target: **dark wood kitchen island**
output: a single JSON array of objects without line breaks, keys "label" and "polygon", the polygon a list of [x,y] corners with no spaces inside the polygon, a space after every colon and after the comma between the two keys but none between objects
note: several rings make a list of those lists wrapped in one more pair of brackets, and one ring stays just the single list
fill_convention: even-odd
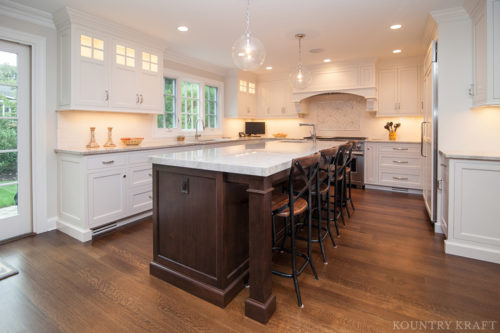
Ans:
[{"label": "dark wood kitchen island", "polygon": [[153,167],[153,260],[150,265],[150,274],[224,308],[244,286],[249,278],[250,294],[245,303],[245,315],[262,323],[266,323],[275,311],[276,301],[272,292],[271,269],[271,199],[274,183],[287,177],[292,159],[314,153],[322,149],[337,146],[345,142],[322,142],[283,140],[273,140],[165,154],[152,157]]}]

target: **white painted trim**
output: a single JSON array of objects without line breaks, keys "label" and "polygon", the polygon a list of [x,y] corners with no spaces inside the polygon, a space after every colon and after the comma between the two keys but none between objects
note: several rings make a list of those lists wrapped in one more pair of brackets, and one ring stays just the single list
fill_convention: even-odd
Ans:
[{"label": "white painted trim", "polygon": [[164,55],[164,60],[170,61],[205,71],[222,76],[225,76],[230,69],[216,65],[205,62],[201,60],[186,56],[171,50],[165,50]]},{"label": "white painted trim", "polygon": [[462,7],[452,7],[454,8],[450,8],[439,10],[431,11],[431,15],[438,24],[440,24],[448,22],[458,21],[462,20],[469,19],[469,16],[466,10]]},{"label": "white painted trim", "polygon": [[394,187],[378,185],[374,185],[366,184],[365,187],[367,189],[372,189],[379,190],[388,191],[406,194],[406,193],[409,194],[422,195],[422,190],[416,189],[408,189],[408,192],[404,191],[398,191],[393,189]]},{"label": "white painted trim", "polygon": [[440,234],[444,234],[444,231],[442,227],[441,223],[436,222],[435,224],[434,222],[434,232]]},{"label": "white painted trim", "polygon": [[459,243],[453,241],[445,240],[445,253],[461,256],[500,264],[500,250],[486,247],[481,245],[482,244],[460,241]]},{"label": "white painted trim", "polygon": [[0,39],[19,43],[31,46],[31,123],[37,126],[32,125],[32,152],[31,156],[32,164],[32,200],[33,232],[40,233],[46,231],[47,213],[47,163],[46,140],[46,38],[41,36],[34,35],[11,29],[4,27],[0,27]]},{"label": "white painted trim", "polygon": [[163,51],[167,46],[167,42],[163,39],[140,32],[134,29],[97,16],[93,15],[68,7],[64,7],[53,14],[54,22],[58,30],[61,30],[67,27],[71,24],[76,24],[105,34],[112,35],[121,39],[124,35],[128,41],[130,41],[153,48],[153,49]]},{"label": "white painted trim", "polygon": [[57,230],[58,230],[82,242],[86,242],[91,240],[92,238],[92,231],[89,229],[83,229],[69,223],[59,220],[57,220],[56,227],[57,225]]},{"label": "white painted trim", "polygon": [[55,25],[52,18],[52,14],[47,12],[14,2],[10,0],[2,0],[0,3],[0,14],[28,22],[34,24],[47,27],[55,30]]}]

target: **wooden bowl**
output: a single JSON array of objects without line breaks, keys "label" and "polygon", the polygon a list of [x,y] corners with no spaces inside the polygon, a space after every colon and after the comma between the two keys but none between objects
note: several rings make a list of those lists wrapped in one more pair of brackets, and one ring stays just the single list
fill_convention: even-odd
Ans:
[{"label": "wooden bowl", "polygon": [[140,145],[142,142],[144,138],[140,137],[136,137],[134,138],[122,138],[120,139],[124,145],[131,146]]}]

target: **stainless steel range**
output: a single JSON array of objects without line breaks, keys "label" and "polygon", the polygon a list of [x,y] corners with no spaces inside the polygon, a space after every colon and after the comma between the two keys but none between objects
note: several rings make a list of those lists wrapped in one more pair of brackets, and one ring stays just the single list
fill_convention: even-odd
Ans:
[{"label": "stainless steel range", "polygon": [[317,140],[330,141],[347,141],[352,143],[353,145],[351,170],[352,184],[358,187],[365,188],[364,179],[364,142],[366,139],[366,137],[343,137],[337,136],[333,137],[317,136]]}]

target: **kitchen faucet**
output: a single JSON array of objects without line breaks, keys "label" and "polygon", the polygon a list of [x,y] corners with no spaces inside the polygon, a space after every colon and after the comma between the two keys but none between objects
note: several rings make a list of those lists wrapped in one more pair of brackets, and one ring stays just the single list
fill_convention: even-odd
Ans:
[{"label": "kitchen faucet", "polygon": [[201,132],[199,135],[198,131],[199,126],[198,125],[201,121],[202,126],[202,130],[205,130],[205,126],[204,122],[202,118],[197,118],[196,124],[195,127],[196,131],[195,136],[195,138],[197,141],[200,136],[201,138]]},{"label": "kitchen faucet", "polygon": [[315,141],[316,143],[316,137],[317,139],[316,133],[316,129],[315,124],[311,123],[300,123],[299,126],[311,126],[312,128],[311,136],[314,143]]}]

